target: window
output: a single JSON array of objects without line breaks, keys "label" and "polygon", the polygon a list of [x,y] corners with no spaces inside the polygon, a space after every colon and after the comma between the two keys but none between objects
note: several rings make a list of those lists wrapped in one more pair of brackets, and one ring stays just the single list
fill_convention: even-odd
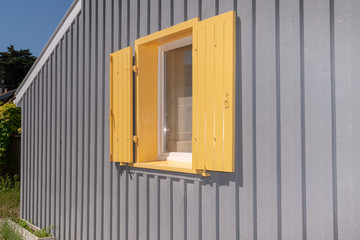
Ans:
[{"label": "window", "polygon": [[[132,57],[133,51],[131,46],[110,55],[110,160],[136,167],[202,174],[207,177],[209,171],[234,172],[235,126],[235,14],[233,11],[201,21],[196,18],[141,38],[135,41],[135,65],[133,66]],[[135,90],[133,93],[133,75],[135,79]],[[135,119],[135,130],[133,126],[133,115]],[[133,104],[135,104],[135,113],[133,113]]]},{"label": "window", "polygon": [[158,135],[159,139],[158,146],[158,159],[162,160],[186,162],[191,162],[192,156],[192,38],[188,37],[159,46],[159,65],[158,98],[159,120]]}]

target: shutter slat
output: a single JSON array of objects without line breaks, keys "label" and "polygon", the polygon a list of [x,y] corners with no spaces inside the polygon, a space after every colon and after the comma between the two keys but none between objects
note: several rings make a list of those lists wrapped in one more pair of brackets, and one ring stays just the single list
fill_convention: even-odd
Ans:
[{"label": "shutter slat", "polygon": [[232,172],[234,171],[235,123],[235,12],[233,11],[200,22],[194,25],[194,35],[193,42],[194,46],[193,63],[194,70],[193,81],[193,114],[195,115],[193,119],[193,129],[194,137],[197,141],[193,140],[193,166],[197,169]]},{"label": "shutter slat", "polygon": [[[206,56],[205,54],[198,54],[205,51],[205,45],[206,41],[205,34],[205,28],[194,31],[196,34],[196,42],[195,53],[197,56],[193,64],[196,62],[197,66],[194,66],[194,71],[196,74],[193,79],[193,85],[195,85],[193,92],[193,94],[197,102],[193,103],[194,109],[192,114],[196,116],[195,123],[193,126],[193,132],[195,132],[195,141],[193,145],[193,152],[195,148],[196,156],[193,156],[193,165],[197,169],[203,169],[205,164],[205,155],[206,151],[205,146],[206,129],[205,118],[205,88],[206,84],[205,80],[206,68],[205,64]],[[198,81],[194,81],[195,78]],[[194,157],[196,159],[194,162]]]},{"label": "shutter slat", "polygon": [[133,162],[133,103],[132,94],[133,90],[132,56],[132,47],[128,47],[111,54],[110,59],[110,107],[111,111],[110,116],[110,161],[128,163]]},{"label": "shutter slat", "polygon": [[229,107],[224,109],[224,162],[224,171],[234,171],[235,165],[235,36],[236,38],[235,23],[236,19],[235,16],[235,12],[232,12],[232,16],[229,16],[230,20],[224,20],[224,52],[224,91],[228,96]]},{"label": "shutter slat", "polygon": [[[217,90],[214,95],[216,100],[215,103],[215,126],[222,126],[224,119],[224,81],[218,81],[224,78],[224,63],[225,65],[224,58],[224,31],[223,22],[219,22],[214,25],[215,31],[215,67],[214,65],[215,73],[215,89]],[[223,127],[215,127],[215,139],[216,137],[215,153],[214,155],[216,160],[215,162],[214,169],[224,169],[224,134]]]},{"label": "shutter slat", "polygon": [[[205,142],[205,159],[207,168],[214,169],[214,163],[215,159],[214,152],[216,143],[214,134],[215,126],[214,118],[215,114],[215,110],[214,106],[215,102],[215,90],[214,86],[215,82],[215,75],[214,77],[215,69],[215,58],[214,51],[215,53],[214,42],[215,42],[214,35],[214,27],[210,24],[204,27],[205,29],[205,49],[204,53],[205,59],[205,67],[204,71],[205,75],[205,103]],[[203,51],[199,52],[202,53]]]}]

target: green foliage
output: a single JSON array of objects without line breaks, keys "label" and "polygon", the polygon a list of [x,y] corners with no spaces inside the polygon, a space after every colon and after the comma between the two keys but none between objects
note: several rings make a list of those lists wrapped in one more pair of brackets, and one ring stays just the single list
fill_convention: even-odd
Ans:
[{"label": "green foliage", "polygon": [[0,52],[0,84],[2,79],[5,85],[13,87],[13,89],[17,88],[30,69],[32,65],[36,59],[28,49],[22,50],[24,49],[15,50],[13,45],[10,45],[7,52]]},{"label": "green foliage", "polygon": [[34,235],[35,235],[40,238],[46,237],[50,237],[51,235],[50,231],[52,228],[52,226],[49,226],[49,227],[41,229],[41,230],[34,231]]},{"label": "green foliage", "polygon": [[19,189],[20,187],[19,177],[16,175],[11,178],[8,175],[4,177],[0,177],[0,194],[3,193],[8,192],[14,189]]},{"label": "green foliage", "polygon": [[0,177],[0,218],[16,218],[19,216],[20,200],[20,183],[17,175],[12,178],[11,178],[7,176],[5,177]]},{"label": "green foliage", "polygon": [[21,128],[21,110],[14,105],[16,104],[10,103],[6,103],[0,107],[0,176],[6,174],[4,173],[11,174],[15,174],[14,172],[15,164],[13,160],[8,154],[9,149],[11,141],[11,139],[14,135],[18,135],[21,131],[20,126]]},{"label": "green foliage", "polygon": [[22,237],[20,233],[12,226],[7,222],[4,222],[0,227],[0,239],[5,240],[22,240]]},{"label": "green foliage", "polygon": [[12,218],[11,220],[16,223],[23,228],[28,230],[29,229],[30,229],[25,221],[21,219],[17,218]]},{"label": "green foliage", "polygon": [[50,230],[55,227],[53,226],[49,226],[49,227],[34,231],[33,229],[28,226],[27,222],[21,219],[18,218],[12,219],[11,220],[23,228],[30,232],[36,236],[40,238],[46,237],[50,237],[51,235]]}]

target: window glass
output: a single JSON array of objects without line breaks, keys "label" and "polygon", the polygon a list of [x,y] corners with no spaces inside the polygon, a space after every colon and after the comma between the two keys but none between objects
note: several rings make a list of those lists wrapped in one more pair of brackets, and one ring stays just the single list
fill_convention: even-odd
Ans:
[{"label": "window glass", "polygon": [[167,51],[164,54],[164,96],[165,100],[164,107],[164,152],[192,152],[192,71],[192,45],[187,46]]}]

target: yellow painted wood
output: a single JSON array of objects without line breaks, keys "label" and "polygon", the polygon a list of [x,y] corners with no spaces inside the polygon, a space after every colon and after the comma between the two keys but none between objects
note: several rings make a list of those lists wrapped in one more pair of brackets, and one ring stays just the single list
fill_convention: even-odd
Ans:
[{"label": "yellow painted wood", "polygon": [[193,25],[199,21],[198,17],[192,19],[165,29],[151,34],[135,40],[135,46],[138,45],[153,45],[157,46],[186,37],[192,35],[192,29]]},{"label": "yellow painted wood", "polygon": [[235,61],[236,45],[236,18],[235,11],[229,14],[230,21],[224,22],[224,36],[230,36],[226,38],[223,38],[224,42],[223,46],[224,48],[223,54],[226,61],[224,64],[224,79],[226,79],[224,82],[224,99],[223,99],[225,107],[224,112],[224,132],[223,130],[224,138],[224,160],[223,162],[225,171],[235,171],[235,83],[235,67],[236,59]]},{"label": "yellow painted wood", "polygon": [[163,30],[135,40],[135,58],[137,68],[136,81],[136,134],[138,137],[138,144],[136,144],[136,163],[142,163],[156,161],[158,160],[158,47],[163,44],[193,35],[192,34],[192,26],[198,22],[198,18],[195,18]]},{"label": "yellow painted wood", "polygon": [[195,143],[192,150],[193,152],[193,165],[195,169],[203,169],[205,165],[205,159],[206,151],[205,147],[206,143],[205,127],[206,129],[205,118],[205,88],[206,84],[205,79],[205,74],[206,54],[198,54],[205,51],[205,29],[199,29],[198,31],[194,31],[193,46],[193,58],[195,57],[195,60],[193,59],[193,73],[197,73],[193,77],[193,98],[196,99],[196,102],[193,101],[193,116],[195,116],[195,120],[193,117],[193,132]]},{"label": "yellow painted wood", "polygon": [[192,168],[192,164],[190,163],[168,161],[156,160],[158,161],[154,161],[143,163],[134,163],[129,166],[131,166],[141,168],[145,168],[158,170],[169,171],[181,172],[195,174],[202,174],[202,170],[197,170]]},{"label": "yellow painted wood", "polygon": [[198,91],[198,82],[200,81],[194,81],[194,79],[198,79],[198,69],[194,67],[194,63],[198,63],[198,56],[197,51],[199,39],[198,41],[198,32],[193,31],[193,46],[192,53],[193,67],[192,78],[193,76],[192,86],[193,98],[192,96],[193,101],[192,106],[193,110],[192,111],[192,168],[194,169],[198,169],[205,165],[204,164],[204,163],[200,161],[205,159],[197,156],[201,153],[198,150],[198,140],[197,136],[199,135],[199,127],[201,127],[197,124],[201,121],[198,120],[199,116],[198,113],[199,109],[197,108],[199,99],[199,97],[197,93]]},{"label": "yellow painted wood", "polygon": [[235,164],[235,32],[235,12],[231,11],[202,21],[194,24],[193,35],[193,139],[193,167],[196,169],[203,169],[217,171],[233,172]]},{"label": "yellow painted wood", "polygon": [[[214,45],[215,41],[214,37],[214,27],[202,28],[202,30],[205,31],[203,35],[205,42],[204,46],[204,50],[206,58],[204,59],[205,65],[203,69],[199,68],[203,71],[202,80],[204,80],[204,90],[206,90],[201,93],[204,94],[205,100],[205,134],[205,153],[206,169],[214,169],[215,157],[215,146],[219,144],[216,143],[215,132],[215,101],[219,99],[215,99],[215,80],[219,80],[215,78],[215,70],[218,66],[215,65],[215,50]],[[203,51],[198,52],[201,54]]]},{"label": "yellow painted wood", "polygon": [[[214,121],[215,127],[214,132],[216,140],[214,151],[214,155],[215,159],[224,159],[224,152],[226,151],[224,148],[224,128],[220,126],[222,126],[224,119],[224,94],[225,96],[224,89],[224,81],[215,81],[215,89],[217,90],[214,94],[216,100],[214,108],[215,111],[214,116]],[[225,47],[224,44],[224,36],[223,38],[224,31],[224,27],[221,23],[215,29],[215,40],[216,44],[214,54],[215,60],[214,65],[215,63],[214,73],[215,79],[222,79],[224,72],[225,68],[224,64],[225,64],[223,55]],[[213,165],[214,169],[224,169],[224,161],[215,161]]]},{"label": "yellow painted wood", "polygon": [[136,119],[138,142],[136,145],[136,162],[145,162],[157,160],[158,142],[158,77],[157,66],[158,52],[157,47],[151,46],[141,46],[135,45],[136,53],[136,62],[138,70],[136,77]]},{"label": "yellow painted wood", "polygon": [[109,119],[110,123],[110,161],[125,163],[133,163],[133,88],[132,75],[133,75],[132,68],[132,47],[127,47],[110,55],[110,115]]}]

